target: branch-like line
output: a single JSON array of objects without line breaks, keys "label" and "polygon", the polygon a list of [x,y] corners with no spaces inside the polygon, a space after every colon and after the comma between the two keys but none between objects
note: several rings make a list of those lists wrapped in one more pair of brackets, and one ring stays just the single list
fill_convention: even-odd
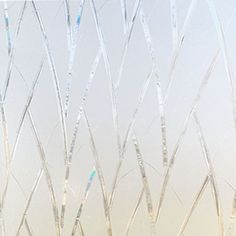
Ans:
[{"label": "branch-like line", "polygon": [[134,6],[133,11],[130,22],[129,23],[126,28],[125,41],[125,42],[122,54],[121,61],[119,69],[118,76],[116,83],[114,87],[115,89],[115,91],[116,97],[118,92],[124,68],[125,60],[127,56],[129,45],[132,34],[135,21],[137,17],[138,11],[141,5],[142,0],[136,0]]},{"label": "branch-like line", "polygon": [[[80,27],[83,13],[84,10],[85,0],[81,0],[80,3],[77,15],[76,22],[74,27],[72,27],[72,39],[70,51],[69,55],[68,70],[68,76],[66,92],[65,105],[65,115],[67,118],[68,114],[68,109],[69,105],[70,97],[72,82],[73,67],[74,63],[76,50],[78,46],[79,36]],[[99,13],[109,0],[106,0],[99,8],[97,11]]]},{"label": "branch-like line", "polygon": [[141,191],[140,192],[139,197],[136,204],[135,205],[133,212],[132,212],[127,224],[126,227],[124,234],[123,234],[124,236],[128,236],[129,233],[132,225],[136,216],[137,215],[140,204],[141,204],[144,193],[144,186],[143,186]]},{"label": "branch-like line", "polygon": [[208,183],[209,183],[210,177],[207,175],[202,184],[193,201],[193,203],[191,207],[187,213],[180,228],[178,233],[177,236],[183,236],[184,232],[185,229],[190,219],[190,218],[192,215],[199,202],[199,201],[201,198],[205,190]]},{"label": "branch-like line", "polygon": [[73,38],[71,20],[70,8],[69,1],[67,0],[63,0],[64,4],[65,13],[67,29],[67,35],[68,53],[69,58],[68,61],[68,76],[66,90],[65,107],[64,105],[65,118],[67,115],[67,111],[68,107],[69,99],[71,84],[71,75],[69,71],[70,71],[70,60],[73,48]]},{"label": "branch-like line", "polygon": [[90,188],[93,181],[94,177],[96,173],[96,169],[94,167],[89,177],[89,179],[85,189],[84,194],[83,196],[78,210],[77,213],[73,227],[72,231],[71,236],[74,236],[76,233],[76,231],[80,221],[80,218],[82,211],[84,205],[87,200]]},{"label": "branch-like line", "polygon": [[30,122],[34,135],[36,142],[37,142],[43,169],[46,180],[50,195],[53,212],[54,220],[55,221],[56,233],[57,236],[61,236],[61,231],[59,219],[59,213],[56,199],[55,192],[53,186],[52,180],[48,167],[43,146],[39,136],[38,131],[34,122],[31,112],[28,110],[27,112]]},{"label": "branch-like line", "polygon": [[118,161],[118,164],[115,170],[115,176],[113,180],[112,188],[111,193],[109,199],[109,204],[111,208],[112,206],[117,188],[117,182],[122,165],[124,160],[128,142],[132,133],[136,120],[138,112],[142,104],[144,99],[152,77],[154,72],[154,70],[152,70],[148,76],[143,86],[139,96],[138,99],[138,101],[135,108],[130,122],[126,132],[124,140],[122,146],[122,150],[120,157]]},{"label": "branch-like line", "polygon": [[165,196],[166,188],[168,184],[171,170],[174,165],[178,151],[181,145],[182,145],[183,139],[187,130],[190,120],[198,104],[202,94],[208,82],[214,67],[215,67],[216,62],[219,54],[219,50],[213,58],[201,83],[199,89],[191,107],[186,117],[183,127],[182,131],[181,131],[176,143],[173,151],[168,165],[165,171],[163,182],[161,186],[161,192],[160,197],[157,204],[156,215],[156,220],[155,218],[156,223],[159,217],[162,205]]},{"label": "branch-like line", "polygon": [[154,216],[154,212],[152,200],[151,195],[150,188],[144,165],[143,159],[137,139],[136,135],[134,133],[133,137],[133,141],[136,153],[138,164],[143,183],[143,186],[146,197],[147,210],[149,215],[150,224],[151,228],[151,235],[154,236],[156,235],[155,223]]},{"label": "branch-like line", "polygon": [[177,11],[177,7],[176,0],[170,0],[170,8],[171,22],[172,38],[172,46],[174,51],[175,49],[176,47],[177,49],[178,39],[178,28]]},{"label": "branch-like line", "polygon": [[103,174],[101,165],[97,150],[95,145],[95,141],[92,132],[91,127],[90,125],[86,114],[84,110],[83,115],[83,116],[85,123],[85,124],[89,133],[91,148],[93,153],[95,164],[96,169],[98,176],[99,181],[102,193],[104,209],[105,219],[106,217],[107,230],[107,234],[110,236],[112,235],[112,231],[111,220],[110,211],[107,193],[106,189],[105,180]]},{"label": "branch-like line", "polygon": [[200,142],[203,154],[208,168],[210,180],[211,182],[212,190],[215,201],[216,209],[218,220],[220,235],[223,236],[225,235],[223,218],[222,211],[221,203],[220,199],[219,192],[216,179],[215,174],[214,168],[211,160],[209,156],[209,152],[206,143],[201,126],[198,118],[196,112],[194,112],[193,117],[194,115],[194,120],[196,124],[199,141]]},{"label": "branch-like line", "polygon": [[227,236],[233,236],[235,222],[236,214],[236,190],[234,189],[233,188],[234,192],[232,207],[230,218],[230,220],[227,232]]},{"label": "branch-like line", "polygon": [[60,219],[62,228],[64,225],[64,220],[66,207],[67,199],[67,190],[70,173],[70,169],[73,156],[77,137],[79,126],[82,116],[83,111],[86,104],[86,100],[93,82],[97,68],[99,62],[101,57],[101,49],[99,48],[92,65],[88,80],[82,96],[82,100],[80,105],[78,114],[72,137],[71,145],[70,146],[68,158],[68,162],[66,164],[66,168],[64,181],[63,192],[63,197],[61,209],[61,215]]},{"label": "branch-like line", "polygon": [[161,132],[162,150],[163,165],[166,166],[168,162],[168,154],[167,143],[166,126],[166,122],[164,106],[163,98],[162,93],[161,83],[159,75],[158,61],[156,55],[153,43],[153,41],[148,24],[144,13],[142,9],[140,11],[140,18],[143,29],[146,42],[148,49],[152,62],[152,66],[153,66],[156,79],[157,90],[158,100],[158,106],[160,117],[160,128]]},{"label": "branch-like line", "polygon": [[20,235],[20,231],[26,218],[28,209],[29,209],[30,204],[32,200],[33,196],[36,191],[40,181],[43,174],[43,168],[41,168],[38,173],[32,188],[28,198],[22,215],[17,231],[16,236],[19,236]]},{"label": "branch-like line", "polygon": [[172,86],[173,81],[174,77],[174,71],[179,57],[184,40],[186,31],[189,23],[191,19],[196,4],[198,0],[192,0],[188,9],[187,15],[186,15],[183,26],[180,33],[178,40],[177,45],[173,52],[171,61],[170,70],[168,75],[167,86],[164,95],[164,102],[166,105],[166,103],[168,99],[169,93]]},{"label": "branch-like line", "polygon": [[[30,110],[30,104],[32,100],[34,93],[36,84],[37,84],[42,68],[43,68],[44,58],[43,58],[40,64],[39,69],[36,75],[36,77],[33,83],[33,85],[29,93],[29,95],[24,108],[22,117],[24,117],[20,120],[24,120],[20,123],[21,128],[26,115],[27,114],[31,125],[34,137],[36,141],[40,156],[40,161],[41,159],[42,166],[46,180],[50,195],[53,212],[56,230],[57,232],[57,236],[60,236],[61,234],[60,226],[59,221],[59,217],[58,208],[56,200],[54,188],[52,183],[52,179],[49,171],[44,149],[41,141],[34,121]],[[21,73],[21,78],[24,82],[27,87],[28,87],[23,75]],[[13,162],[12,160],[11,165]]]},{"label": "branch-like line", "polygon": [[9,56],[11,51],[12,45],[10,31],[9,20],[8,5],[7,0],[4,0],[4,15],[5,25],[7,37],[8,45],[8,54]]},{"label": "branch-like line", "polygon": [[[5,1],[4,4],[4,10],[5,26],[7,34],[8,42],[8,50],[9,58],[7,70],[6,86],[4,90],[3,91],[4,97],[0,91],[0,102],[1,102],[0,106],[2,122],[3,133],[4,151],[5,156],[6,160],[6,179],[5,186],[8,186],[8,182],[11,174],[10,161],[11,163],[10,150],[9,140],[8,133],[8,129],[7,120],[5,112],[5,97],[11,74],[11,71],[16,40],[20,30],[20,28],[25,10],[26,6],[26,0],[24,3],[19,15],[16,28],[14,45],[12,45],[10,35],[9,21],[8,10],[7,1]],[[3,187],[3,192],[1,193],[0,206],[0,223],[2,235],[4,236],[6,235],[4,219],[3,210],[6,193],[5,189]]]},{"label": "branch-like line", "polygon": [[220,46],[220,50],[221,50],[224,62],[225,68],[226,73],[230,89],[230,93],[233,111],[233,116],[235,132],[236,132],[236,101],[235,86],[232,71],[228,54],[225,38],[225,34],[223,29],[222,24],[218,16],[215,6],[214,2],[211,0],[206,0],[208,4],[211,15],[212,16],[215,27],[217,33],[218,39]]},{"label": "branch-like line", "polygon": [[61,127],[63,135],[64,151],[64,157],[65,165],[68,160],[68,156],[67,133],[65,118],[65,115],[63,107],[62,98],[60,89],[59,82],[55,65],[52,53],[49,46],[48,39],[42,20],[37,6],[35,1],[33,0],[31,1],[35,15],[40,27],[40,31],[42,36],[43,42],[47,56],[48,61],[50,69],[51,70],[54,84],[57,101],[57,102],[59,113],[61,123]]},{"label": "branch-like line", "polygon": [[127,27],[127,11],[126,0],[120,0],[121,6],[121,10],[123,25],[124,34],[126,33]]},{"label": "branch-like line", "polygon": [[25,0],[23,4],[23,6],[20,12],[17,23],[16,30],[14,36],[14,40],[11,44],[11,47],[9,57],[9,61],[8,61],[6,77],[3,89],[2,96],[4,102],[5,100],[8,89],[9,86],[12,69],[13,62],[15,51],[17,39],[18,36],[20,31],[23,19],[24,13],[25,13],[26,5],[27,0]]},{"label": "branch-like line", "polygon": [[[114,129],[116,137],[117,145],[119,154],[119,158],[121,155],[121,144],[118,126],[118,117],[116,100],[115,87],[114,87],[111,75],[110,64],[105,44],[104,39],[101,28],[98,18],[97,12],[94,0],[90,0],[90,6],[92,11],[98,37],[101,49],[107,75],[109,90],[109,92],[111,100],[112,114]],[[110,219],[110,205],[108,204],[105,208],[105,212],[107,223],[107,232],[109,236],[113,235],[112,234],[111,224]]]},{"label": "branch-like line", "polygon": [[[2,213],[3,209],[7,192],[9,184],[11,173],[12,166],[14,159],[17,146],[25,117],[25,115],[32,100],[35,88],[36,85],[41,73],[43,65],[43,60],[40,65],[39,69],[33,82],[33,84],[30,92],[29,93],[22,115],[17,131],[17,133],[12,153],[10,155],[10,151],[8,137],[8,132],[6,118],[4,109],[4,105],[2,102],[1,107],[1,112],[3,125],[4,137],[4,143],[6,158],[7,164],[7,168],[6,181],[3,187],[3,190],[1,198],[1,211]],[[0,97],[1,99],[1,94]]]},{"label": "branch-like line", "polygon": [[9,152],[7,155],[10,155],[8,158],[7,171],[6,183],[5,184],[3,188],[3,192],[1,202],[1,207],[3,208],[9,184],[11,173],[11,171],[16,152],[19,139],[21,133],[25,118],[27,112],[32,100],[34,94],[35,88],[41,73],[43,66],[43,61],[45,60],[42,60],[42,61],[37,72],[30,91],[25,105],[23,110],[22,114],[17,130],[16,136],[11,155],[9,149],[8,137],[6,133],[5,132],[7,132],[6,127],[6,118],[3,117],[5,117],[3,105],[1,107],[1,111],[3,119],[4,125],[3,127],[5,127],[4,130],[5,138],[7,147],[8,147],[7,152]]}]

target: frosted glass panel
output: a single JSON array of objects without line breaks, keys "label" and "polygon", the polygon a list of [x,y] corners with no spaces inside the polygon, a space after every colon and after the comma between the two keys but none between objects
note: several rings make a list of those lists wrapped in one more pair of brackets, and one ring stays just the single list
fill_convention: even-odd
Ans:
[{"label": "frosted glass panel", "polygon": [[95,236],[142,236],[146,235],[177,236],[231,236],[236,235],[235,223],[236,211],[236,103],[235,80],[236,52],[235,39],[236,2],[232,0],[208,0],[204,1],[190,0],[149,1],[129,0],[6,1],[0,1],[0,127],[0,236],[18,235],[61,236],[76,235]]}]

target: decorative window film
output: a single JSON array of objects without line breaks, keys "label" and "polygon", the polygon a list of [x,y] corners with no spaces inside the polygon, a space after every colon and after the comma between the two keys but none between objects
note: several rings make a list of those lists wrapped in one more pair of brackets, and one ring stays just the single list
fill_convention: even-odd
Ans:
[{"label": "decorative window film", "polygon": [[136,0],[100,0],[0,1],[0,127],[0,236],[18,235],[61,236],[76,235],[95,236],[142,236],[146,235],[167,236],[231,236],[236,235],[235,223],[236,209],[236,98],[235,84],[236,78],[235,14],[236,4],[233,0],[207,0],[203,1],[191,0],[148,1]]}]

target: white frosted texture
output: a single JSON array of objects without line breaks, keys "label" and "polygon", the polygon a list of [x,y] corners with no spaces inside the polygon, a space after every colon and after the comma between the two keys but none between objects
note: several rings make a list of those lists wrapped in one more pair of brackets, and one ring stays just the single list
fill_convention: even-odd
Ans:
[{"label": "white frosted texture", "polygon": [[0,1],[0,199],[0,236],[74,236],[200,236],[236,236],[236,43],[236,2],[232,0],[168,0],[164,1],[148,0],[101,0],[9,1]]}]

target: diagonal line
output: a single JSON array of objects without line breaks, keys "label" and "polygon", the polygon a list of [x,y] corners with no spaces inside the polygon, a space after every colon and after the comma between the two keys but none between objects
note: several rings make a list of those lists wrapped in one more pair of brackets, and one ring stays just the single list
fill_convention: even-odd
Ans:
[{"label": "diagonal line", "polygon": [[164,201],[165,194],[169,179],[172,168],[174,165],[178,151],[181,145],[182,145],[183,139],[187,130],[190,120],[198,104],[202,94],[208,82],[212,72],[215,66],[219,53],[218,51],[215,56],[213,58],[202,81],[196,96],[190,109],[187,115],[184,123],[183,128],[178,138],[171,156],[170,159],[169,163],[165,171],[163,182],[161,186],[161,192],[160,197],[158,201],[156,212],[156,223],[159,217],[163,201]]},{"label": "diagonal line", "polygon": [[[12,153],[10,154],[9,144],[8,139],[7,125],[6,120],[4,108],[4,104],[2,102],[1,107],[1,113],[3,122],[4,134],[4,139],[5,149],[7,160],[7,171],[6,182],[4,186],[3,187],[3,192],[1,198],[1,212],[2,212],[4,205],[7,192],[9,184],[11,173],[12,166],[14,159],[15,153],[19,139],[26,113],[31,102],[33,97],[35,87],[39,78],[42,69],[43,63],[41,63],[39,69],[39,70],[36,74],[35,80],[34,81],[23,111],[21,119],[18,127],[17,134],[15,142]],[[1,95],[0,97],[1,99]]]},{"label": "diagonal line", "polygon": [[40,27],[40,31],[42,36],[43,42],[47,56],[48,62],[52,73],[55,90],[60,119],[61,123],[61,127],[63,136],[64,150],[64,157],[65,165],[68,160],[68,148],[66,124],[65,120],[65,116],[63,106],[62,99],[59,82],[55,65],[54,61],[53,56],[50,49],[46,32],[37,6],[34,0],[31,1],[35,15]]},{"label": "diagonal line", "polygon": [[178,42],[178,28],[177,11],[177,5],[176,0],[170,0],[170,6],[171,22],[172,38],[173,51],[177,46]]},{"label": "diagonal line", "polygon": [[68,184],[70,173],[70,169],[76,143],[77,136],[79,128],[80,123],[86,102],[86,100],[93,82],[97,67],[101,57],[101,49],[99,48],[92,65],[88,80],[85,88],[83,94],[82,99],[77,117],[76,123],[74,129],[68,157],[68,161],[66,164],[66,168],[64,180],[63,193],[63,197],[61,209],[61,217],[60,222],[61,220],[61,225],[63,228],[67,199],[67,192]]},{"label": "diagonal line", "polygon": [[82,210],[84,205],[87,200],[90,188],[93,181],[94,177],[96,173],[96,169],[94,167],[89,177],[89,179],[85,189],[83,197],[78,210],[77,213],[73,227],[72,231],[71,236],[74,236],[76,233],[77,228],[79,224],[81,215],[82,214]]},{"label": "diagonal line", "polygon": [[154,74],[155,72],[157,90],[158,98],[158,106],[160,117],[160,127],[161,133],[162,147],[162,151],[163,165],[166,166],[168,162],[168,151],[167,146],[166,127],[166,122],[164,106],[163,98],[162,93],[161,83],[160,79],[159,74],[158,62],[153,44],[153,40],[150,31],[145,15],[142,9],[140,11],[140,18],[142,25],[145,37],[145,38],[148,48],[149,53],[152,60],[152,66],[154,69]]},{"label": "diagonal line", "polygon": [[227,77],[230,88],[230,94],[232,103],[233,111],[234,127],[236,132],[236,97],[234,87],[234,83],[232,71],[228,54],[225,38],[225,35],[223,27],[221,22],[219,18],[213,1],[211,0],[207,0],[208,6],[209,4],[209,9],[213,19],[217,34],[219,43],[220,45],[220,49],[222,53],[223,58]]},{"label": "diagonal line", "polygon": [[50,193],[51,203],[52,205],[54,218],[57,235],[58,236],[62,235],[61,234],[61,232],[59,220],[59,215],[58,208],[56,200],[55,192],[53,186],[52,180],[48,167],[45,155],[44,147],[43,149],[42,143],[39,136],[38,131],[34,122],[31,112],[28,110],[27,112],[30,122],[36,141],[37,142],[43,169],[45,175],[48,188]]},{"label": "diagonal line", "polygon": [[26,7],[26,3],[27,1],[25,0],[23,4],[23,6],[20,12],[20,14],[18,18],[18,20],[14,37],[14,40],[11,45],[12,45],[9,56],[9,59],[7,69],[6,77],[4,86],[2,94],[3,101],[5,101],[6,96],[8,89],[10,81],[11,74],[13,62],[15,51],[17,38],[19,34],[21,27]]},{"label": "diagonal line", "polygon": [[230,220],[227,232],[227,236],[233,236],[235,222],[236,214],[236,192],[234,189],[234,195],[233,200],[231,213],[230,218]]},{"label": "diagonal line", "polygon": [[218,220],[220,235],[223,236],[225,235],[224,228],[224,224],[223,220],[222,209],[220,199],[219,192],[216,179],[215,174],[214,168],[211,160],[209,156],[209,152],[206,143],[201,126],[198,118],[196,112],[194,112],[194,118],[197,128],[198,135],[204,157],[209,171],[209,175],[211,182],[213,193],[213,195],[215,199],[216,209]]},{"label": "diagonal line", "polygon": [[[55,224],[57,232],[57,235],[60,236],[61,234],[60,230],[59,217],[58,209],[56,200],[55,193],[51,177],[46,159],[45,152],[41,141],[39,136],[38,131],[33,119],[30,109],[30,103],[32,99],[34,91],[35,90],[31,89],[29,97],[30,99],[27,100],[26,104],[28,104],[25,108],[25,112],[28,116],[36,142],[37,142],[37,146],[39,151],[40,157],[41,163],[42,161],[42,166],[46,180],[50,195],[53,212]],[[37,81],[41,71],[43,65],[44,59],[42,59],[42,61],[39,67],[39,70],[36,76]],[[21,73],[21,78],[24,82],[26,86],[27,87],[28,87],[25,80],[23,75]],[[36,82],[34,80],[33,87],[33,89],[36,85]]]},{"label": "diagonal line", "polygon": [[186,31],[187,28],[194,10],[197,0],[192,0],[188,9],[188,10],[183,26],[177,43],[177,47],[175,48],[173,53],[172,56],[170,70],[168,76],[167,86],[164,95],[164,103],[166,104],[173,81],[174,77],[174,71],[180,54],[185,37]]},{"label": "diagonal line", "polygon": [[92,132],[91,127],[90,125],[86,114],[84,110],[83,116],[87,130],[88,130],[90,139],[91,147],[93,154],[95,162],[95,165],[98,176],[99,181],[102,193],[104,209],[105,217],[106,217],[107,233],[110,236],[112,235],[112,229],[110,215],[110,211],[109,207],[108,198],[107,196],[105,182],[100,161],[97,150],[95,145],[95,141]]},{"label": "diagonal line", "polygon": [[207,175],[202,184],[193,201],[193,203],[191,207],[186,215],[177,235],[178,236],[182,236],[188,223],[190,219],[190,217],[191,217],[199,202],[199,201],[201,198],[206,188],[207,184],[208,184],[210,179],[208,175]]},{"label": "diagonal line", "polygon": [[144,165],[143,158],[140,149],[137,139],[136,135],[134,133],[133,137],[133,141],[135,148],[137,159],[140,171],[141,176],[142,178],[144,191],[146,196],[146,203],[149,216],[151,231],[151,235],[155,236],[156,234],[155,223],[154,216],[154,212],[152,200],[151,195],[150,188]]},{"label": "diagonal line", "polygon": [[125,42],[121,59],[121,63],[119,68],[118,77],[114,89],[115,87],[116,97],[118,92],[121,80],[122,75],[123,73],[125,62],[125,60],[127,56],[129,45],[132,34],[135,21],[137,17],[138,11],[140,7],[142,0],[136,0],[132,15],[130,22],[127,26],[127,28],[125,38]]},{"label": "diagonal line", "polygon": [[133,225],[133,223],[138,212],[138,210],[142,201],[142,200],[144,193],[144,186],[143,186],[141,191],[140,192],[139,197],[136,204],[135,205],[133,212],[132,212],[127,224],[126,227],[125,231],[123,235],[126,236],[128,236],[132,225]]},{"label": "diagonal line", "polygon": [[127,11],[126,0],[120,0],[121,8],[122,19],[123,23],[123,27],[124,33],[126,33],[127,27]]},{"label": "diagonal line", "polygon": [[5,25],[7,37],[8,45],[8,54],[9,56],[11,51],[12,45],[10,31],[9,20],[9,16],[8,9],[9,11],[7,0],[4,0],[4,13]]},{"label": "diagonal line", "polygon": [[36,191],[40,181],[43,174],[43,168],[41,168],[40,171],[39,171],[32,188],[28,198],[22,215],[21,220],[18,227],[16,235],[18,236],[20,235],[20,231],[26,218],[28,209],[29,209],[33,196]]}]

